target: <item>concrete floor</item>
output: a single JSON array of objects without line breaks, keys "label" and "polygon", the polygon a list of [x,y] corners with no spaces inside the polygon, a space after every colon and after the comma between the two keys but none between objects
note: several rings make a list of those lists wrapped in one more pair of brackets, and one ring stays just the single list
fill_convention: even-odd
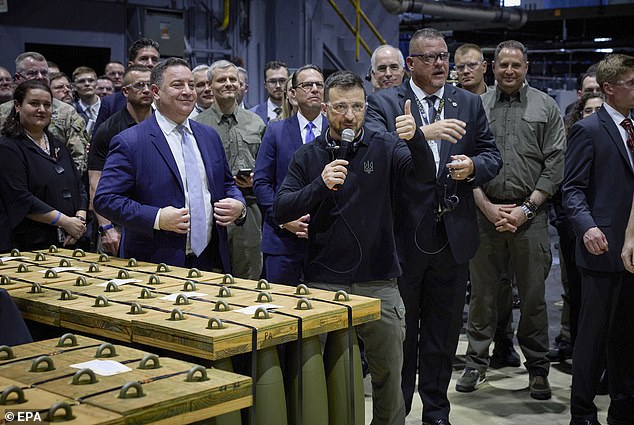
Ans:
[{"label": "concrete floor", "polygon": [[[549,378],[553,394],[552,399],[545,401],[534,400],[530,397],[528,389],[528,373],[524,367],[515,368],[491,369],[487,372],[487,381],[473,393],[460,393],[455,391],[455,382],[462,374],[462,366],[456,362],[449,389],[449,399],[451,403],[450,422],[454,425],[568,425],[570,421],[570,407],[571,363],[552,363]],[[556,245],[557,240],[556,233],[551,232],[553,263],[546,284],[546,298],[548,306],[549,324],[549,336],[551,342],[559,333],[559,325],[562,303],[561,296],[562,292],[559,261]],[[415,394],[412,410],[406,419],[406,425],[420,425],[422,417],[422,404],[419,396]],[[609,400],[609,396],[597,396],[594,401],[599,410],[598,418],[600,422],[605,424]],[[463,360],[467,345],[467,337],[462,333],[460,337],[457,353],[458,360]],[[370,423],[372,416],[372,398],[366,395],[366,424]],[[514,310],[514,324],[519,321],[519,310]],[[524,359],[515,340],[516,349]],[[467,305],[464,312],[468,311]]]}]

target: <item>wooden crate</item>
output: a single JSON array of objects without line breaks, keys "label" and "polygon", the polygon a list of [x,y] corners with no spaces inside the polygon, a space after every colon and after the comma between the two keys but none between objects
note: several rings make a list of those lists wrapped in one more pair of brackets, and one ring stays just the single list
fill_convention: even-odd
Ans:
[{"label": "wooden crate", "polygon": [[[250,406],[252,402],[251,378],[216,369],[208,369],[189,363],[165,357],[146,359],[149,354],[143,351],[117,345],[105,344],[101,341],[90,338],[78,337],[75,342],[68,336],[60,347],[59,340],[42,341],[13,348],[11,359],[6,352],[0,352],[0,384],[12,382],[21,387],[32,387],[51,397],[51,402],[62,400],[72,403],[98,407],[114,413],[113,418],[124,418],[115,423],[137,424],[156,423],[171,424],[198,421]],[[96,359],[101,360],[113,360],[129,367],[130,371],[110,376],[101,376],[69,366]],[[97,349],[100,349],[102,357],[96,358]],[[32,371],[34,360],[39,371]],[[45,408],[50,404],[48,399],[40,397],[46,399]],[[138,389],[144,394],[138,398]]]},{"label": "wooden crate", "polygon": [[[71,418],[64,420],[63,424],[78,425],[123,425],[125,422],[123,416],[115,412],[106,410],[94,405],[80,403],[72,399],[37,388],[29,388],[20,382],[6,378],[0,376],[0,393],[12,388],[8,396],[9,403],[0,406],[5,413],[10,412],[16,413],[30,411],[40,413],[42,421],[49,421],[48,411],[55,406],[60,406],[64,403],[70,406]],[[6,416],[0,420],[0,424],[7,424],[17,423],[17,418],[13,421],[6,421]],[[63,416],[64,411],[59,410],[56,416]],[[18,403],[18,396],[22,397]],[[27,422],[30,423],[39,423],[37,422]]]}]

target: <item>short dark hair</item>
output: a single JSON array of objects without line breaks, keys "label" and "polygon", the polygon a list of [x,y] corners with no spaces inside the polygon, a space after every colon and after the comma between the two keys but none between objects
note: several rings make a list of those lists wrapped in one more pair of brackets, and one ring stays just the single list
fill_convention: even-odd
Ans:
[{"label": "short dark hair", "polygon": [[514,40],[507,40],[498,44],[495,51],[494,56],[494,61],[497,61],[499,54],[502,49],[513,49],[520,50],[522,53],[524,59],[527,63],[528,59],[527,55],[528,53],[527,49],[521,42]]},{"label": "short dark hair", "polygon": [[582,89],[584,80],[589,77],[595,77],[596,79],[596,71],[592,72],[585,71],[587,72],[580,74],[577,80],[577,86],[578,90],[581,90]]},{"label": "short dark hair", "polygon": [[152,39],[148,38],[142,38],[135,41],[130,47],[128,51],[128,62],[134,62],[139,51],[146,47],[150,47],[155,48],[160,53],[159,47],[159,43]]},{"label": "short dark hair", "polygon": [[179,66],[184,66],[190,68],[188,62],[180,58],[175,57],[171,57],[159,62],[151,71],[150,79],[151,83],[160,87],[162,83],[165,70],[170,67]]},{"label": "short dark hair", "polygon": [[[51,97],[51,102],[54,101],[50,87],[46,84],[39,80],[26,80],[18,85],[15,89],[13,96],[14,101],[21,105],[22,105],[28,92],[30,91],[39,89],[48,92]],[[15,106],[13,106],[11,111],[5,122],[1,132],[4,135],[8,137],[17,138],[23,137],[26,133],[20,122],[18,113],[16,111]]]},{"label": "short dark hair", "polygon": [[51,83],[55,80],[62,78],[66,78],[69,82],[70,84],[71,80],[68,76],[68,75],[63,72],[58,72],[51,74],[49,77],[49,82],[51,82]]},{"label": "short dark hair", "polygon": [[441,32],[434,28],[427,27],[416,31],[412,36],[410,40],[409,46],[409,50],[412,51],[412,43],[425,39],[440,39],[444,40],[444,36]]},{"label": "short dark hair", "polygon": [[266,63],[264,69],[264,78],[266,81],[266,74],[268,70],[276,70],[282,68],[286,68],[288,72],[288,68],[287,64],[281,61],[274,60]]},{"label": "short dark hair", "polygon": [[323,73],[320,67],[316,65],[312,64],[308,64],[301,67],[294,72],[291,77],[292,81],[291,84],[293,88],[295,88],[297,84],[297,82],[298,74],[306,70],[310,70],[311,69],[316,71],[320,73],[323,78]]},{"label": "short dark hair", "polygon": [[135,64],[130,66],[125,70],[123,77],[123,80],[124,84],[128,84],[128,75],[133,72],[151,72],[150,68],[144,65]]},{"label": "short dark hair", "polygon": [[113,83],[114,83],[112,79],[109,77],[105,75],[101,75],[97,77],[97,80],[107,80]]},{"label": "short dark hair", "polygon": [[325,82],[324,93],[324,101],[328,103],[329,96],[329,92],[331,88],[336,88],[351,89],[357,87],[362,89],[365,97],[365,90],[362,79],[356,74],[350,71],[345,70],[341,70],[336,72],[332,74],[327,78]]}]

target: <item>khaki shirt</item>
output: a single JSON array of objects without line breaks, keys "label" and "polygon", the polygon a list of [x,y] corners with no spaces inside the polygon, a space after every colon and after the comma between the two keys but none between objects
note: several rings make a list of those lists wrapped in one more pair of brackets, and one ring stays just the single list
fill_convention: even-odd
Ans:
[{"label": "khaki shirt", "polygon": [[495,178],[482,186],[488,197],[500,200],[516,200],[523,199],[537,189],[552,196],[557,190],[563,178],[564,158],[566,142],[564,126],[558,106],[549,95],[524,84],[519,93],[519,98],[513,98],[509,101],[500,101],[501,90],[496,87],[481,95],[485,111],[503,161],[502,169]]},{"label": "khaki shirt", "polygon": [[[51,123],[48,128],[49,132],[67,146],[71,154],[72,159],[81,175],[87,170],[87,159],[86,150],[88,143],[88,139],[85,132],[85,121],[72,106],[53,98]],[[0,105],[0,128],[2,128],[14,105],[13,99]]]},{"label": "khaki shirt", "polygon": [[218,132],[223,144],[231,172],[235,177],[240,169],[253,169],[255,165],[255,161],[266,127],[260,117],[254,113],[236,106],[232,114],[228,115],[224,115],[216,109],[216,105],[212,105],[194,118],[195,121],[213,128]]}]

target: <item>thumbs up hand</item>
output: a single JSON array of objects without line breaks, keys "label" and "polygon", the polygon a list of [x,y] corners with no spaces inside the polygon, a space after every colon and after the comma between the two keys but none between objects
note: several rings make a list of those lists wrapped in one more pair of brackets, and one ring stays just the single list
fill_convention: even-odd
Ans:
[{"label": "thumbs up hand", "polygon": [[401,140],[409,140],[413,138],[415,134],[417,128],[416,123],[412,114],[411,113],[411,99],[406,99],[404,106],[404,114],[396,117],[395,121],[397,134]]}]

